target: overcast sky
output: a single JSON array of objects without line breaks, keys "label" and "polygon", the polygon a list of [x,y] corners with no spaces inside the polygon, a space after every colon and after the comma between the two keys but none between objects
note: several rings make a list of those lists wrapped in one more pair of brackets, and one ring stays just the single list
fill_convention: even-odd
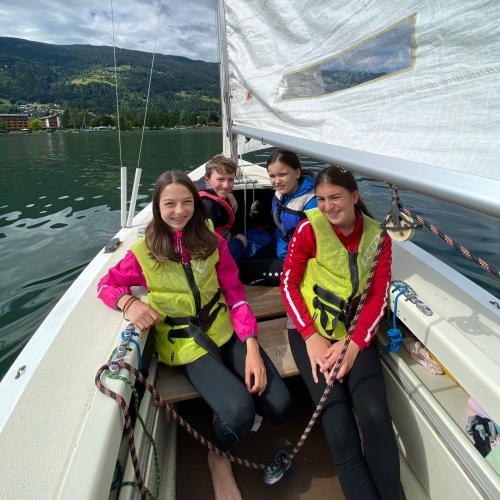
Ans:
[{"label": "overcast sky", "polygon": [[[213,62],[217,60],[217,52],[215,18],[215,0],[113,0],[116,45],[119,47],[149,52],[153,52],[158,15],[161,12],[157,46],[157,53],[177,55]],[[8,36],[55,44],[73,44],[112,45],[111,0],[0,0],[0,36]]]}]

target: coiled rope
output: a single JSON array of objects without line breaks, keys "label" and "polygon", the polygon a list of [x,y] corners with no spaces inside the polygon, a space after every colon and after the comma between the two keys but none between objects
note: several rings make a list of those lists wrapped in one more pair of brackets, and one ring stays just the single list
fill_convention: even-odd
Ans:
[{"label": "coiled rope", "polygon": [[[148,498],[152,500],[157,500],[158,498],[160,485],[160,471],[159,458],[155,440],[148,430],[145,423],[140,414],[139,409],[139,395],[134,385],[125,377],[118,374],[112,374],[108,372],[105,374],[110,378],[120,380],[128,386],[132,392],[132,396],[134,403],[135,413],[143,429],[145,435],[151,444],[153,451],[153,455],[155,474],[155,484],[154,493],[144,486],[143,481],[141,490],[140,483],[136,476],[137,482],[128,481],[122,482],[123,471],[120,471],[121,465],[117,461],[118,469],[118,473],[114,482],[112,483],[110,491],[112,491],[127,486],[139,487],[142,498]],[[137,455],[135,463],[132,455],[132,459],[134,464],[134,471],[141,469],[138,464]],[[131,423],[131,419],[128,413],[128,408],[127,410],[128,419]],[[127,429],[129,436],[129,445],[130,443],[130,431]],[[132,436],[134,434],[132,428]],[[115,361],[111,363],[116,363]]]},{"label": "coiled rope", "polygon": [[196,439],[204,446],[215,453],[228,459],[232,462],[259,471],[265,468],[265,464],[258,464],[249,460],[234,456],[221,450],[212,443],[195,429],[176,412],[165,399],[163,399],[154,386],[133,366],[123,360],[119,361],[110,361],[102,366],[97,372],[95,378],[95,383],[97,387],[102,393],[116,401],[122,409],[125,421],[125,427],[128,439],[131,456],[137,483],[141,498],[146,499],[148,495],[140,469],[135,443],[133,424],[130,416],[129,407],[124,398],[118,393],[113,391],[102,382],[102,376],[108,369],[112,365],[116,364],[122,369],[128,370],[135,378],[140,383],[150,392],[157,403],[165,409],[170,418],[179,424],[182,428]]}]

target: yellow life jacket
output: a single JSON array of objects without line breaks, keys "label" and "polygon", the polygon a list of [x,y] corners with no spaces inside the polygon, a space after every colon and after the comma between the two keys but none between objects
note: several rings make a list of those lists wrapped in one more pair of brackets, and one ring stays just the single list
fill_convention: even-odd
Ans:
[{"label": "yellow life jacket", "polygon": [[381,232],[378,222],[363,214],[363,234],[357,252],[349,253],[337,236],[330,222],[318,207],[304,212],[312,225],[316,240],[316,257],[309,260],[300,286],[300,290],[318,333],[331,340],[338,340],[344,338],[347,333],[346,324],[348,326],[354,314],[360,296],[367,281],[370,268],[375,255]]},{"label": "yellow life jacket", "polygon": [[159,360],[168,365],[182,365],[187,364],[210,352],[216,356],[218,348],[229,340],[233,333],[233,327],[224,299],[221,294],[215,266],[219,258],[218,249],[205,260],[193,259],[186,265],[169,260],[160,265],[152,256],[143,236],[131,248],[143,271],[148,287],[148,304],[166,319],[155,326],[156,344]]}]

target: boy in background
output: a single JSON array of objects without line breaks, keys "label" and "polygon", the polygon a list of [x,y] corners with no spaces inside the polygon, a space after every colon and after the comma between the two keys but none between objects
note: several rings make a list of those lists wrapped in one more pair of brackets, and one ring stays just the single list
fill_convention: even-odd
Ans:
[{"label": "boy in background", "polygon": [[198,191],[207,209],[209,216],[213,223],[215,231],[227,240],[229,249],[234,260],[238,262],[244,257],[247,244],[246,237],[242,234],[236,234],[233,238],[232,231],[235,221],[235,214],[238,207],[236,199],[232,193],[237,169],[237,165],[233,160],[221,155],[216,155],[207,162],[205,168],[205,176],[201,179],[195,182]]}]

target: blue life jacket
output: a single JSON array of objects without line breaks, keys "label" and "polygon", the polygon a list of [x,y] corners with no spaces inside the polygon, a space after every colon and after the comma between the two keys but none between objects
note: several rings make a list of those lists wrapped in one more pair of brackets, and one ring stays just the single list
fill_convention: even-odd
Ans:
[{"label": "blue life jacket", "polygon": [[290,195],[282,195],[276,192],[272,201],[272,210],[273,218],[277,226],[276,235],[276,249],[277,255],[281,260],[285,259],[287,252],[288,244],[299,222],[305,218],[304,210],[317,207],[317,203],[314,191],[314,178],[307,175],[303,177],[298,189]]}]

